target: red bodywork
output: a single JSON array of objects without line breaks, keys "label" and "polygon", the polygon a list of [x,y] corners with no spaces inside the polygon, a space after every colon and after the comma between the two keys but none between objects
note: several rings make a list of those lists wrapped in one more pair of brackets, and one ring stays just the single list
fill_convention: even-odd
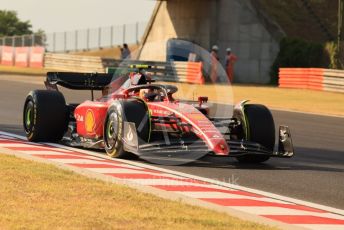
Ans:
[{"label": "red bodywork", "polygon": [[[229,147],[224,137],[208,118],[192,105],[187,104],[172,100],[163,100],[165,101],[153,102],[147,102],[148,107],[152,116],[156,116],[165,117],[173,115],[179,118],[184,122],[190,125],[190,129],[182,131],[192,132],[194,133],[207,144],[208,148],[217,155],[229,155]],[[95,101],[86,101],[78,106],[75,110],[74,115],[77,122],[77,133],[82,137],[94,139],[101,139],[103,135],[104,122],[106,117],[107,111],[113,101],[123,97],[127,88],[120,87],[119,89],[112,93]],[[185,129],[185,127],[174,127],[179,128]],[[131,97],[127,95],[124,97]]]}]

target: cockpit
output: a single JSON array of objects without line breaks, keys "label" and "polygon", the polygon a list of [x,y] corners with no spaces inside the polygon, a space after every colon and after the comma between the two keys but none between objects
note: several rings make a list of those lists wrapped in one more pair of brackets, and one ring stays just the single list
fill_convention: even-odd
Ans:
[{"label": "cockpit", "polygon": [[151,84],[155,82],[149,75],[145,70],[150,68],[150,66],[144,65],[133,65],[129,67],[136,70],[121,76],[112,82],[111,82],[108,88],[107,92],[103,92],[103,97],[111,97],[124,94],[130,97],[139,97],[144,100],[148,102],[176,101],[175,100],[172,95],[177,92],[178,88],[173,85],[167,85]]}]

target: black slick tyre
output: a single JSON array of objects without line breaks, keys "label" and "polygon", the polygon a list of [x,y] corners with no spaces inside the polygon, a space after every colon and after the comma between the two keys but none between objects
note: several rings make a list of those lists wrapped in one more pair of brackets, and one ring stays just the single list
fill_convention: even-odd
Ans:
[{"label": "black slick tyre", "polygon": [[[269,109],[263,105],[249,104],[244,107],[247,128],[247,132],[248,141],[259,143],[273,153],[275,142],[275,126],[274,122],[273,117]],[[248,154],[243,156],[237,157],[237,161],[244,163],[261,163],[269,160],[270,156],[264,155],[260,155]]]},{"label": "black slick tyre", "polygon": [[30,92],[26,98],[24,105],[23,114],[23,124],[24,130],[29,141],[36,142],[42,141],[47,142],[57,142],[61,140],[64,134],[67,129],[68,123],[68,112],[66,104],[64,97],[61,93],[56,91],[42,90],[35,90]]}]

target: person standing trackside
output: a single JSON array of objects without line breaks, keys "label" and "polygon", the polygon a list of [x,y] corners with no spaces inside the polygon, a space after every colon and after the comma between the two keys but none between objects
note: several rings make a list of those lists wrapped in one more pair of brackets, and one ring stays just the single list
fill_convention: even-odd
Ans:
[{"label": "person standing trackside", "polygon": [[119,45],[118,47],[120,51],[120,58],[122,61],[123,57],[123,48]]},{"label": "person standing trackside", "polygon": [[229,82],[232,83],[234,78],[234,64],[237,60],[237,56],[233,54],[231,48],[227,48],[226,51],[227,51],[226,60],[226,71]]},{"label": "person standing trackside", "polygon": [[125,43],[124,42],[123,47],[121,50],[121,57],[122,61],[124,59],[131,59],[131,53],[129,49],[127,44]]},{"label": "person standing trackside", "polygon": [[215,45],[212,47],[211,56],[211,69],[210,78],[213,83],[215,83],[217,80],[218,76],[218,72],[219,58],[218,53],[219,49],[217,45]]}]

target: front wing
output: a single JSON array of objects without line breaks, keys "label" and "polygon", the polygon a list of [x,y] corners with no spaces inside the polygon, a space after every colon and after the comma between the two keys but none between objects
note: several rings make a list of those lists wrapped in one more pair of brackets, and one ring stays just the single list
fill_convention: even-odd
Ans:
[{"label": "front wing", "polygon": [[[140,143],[139,138],[138,140],[135,124],[130,122],[125,122],[124,129],[124,134],[123,138],[124,150],[141,156],[152,152],[158,152],[162,154],[176,154],[181,155],[189,153],[193,151],[199,152],[201,156],[202,153],[215,155],[202,140],[169,140],[155,141],[151,143]],[[278,152],[271,151],[258,143],[245,141],[246,140],[227,140],[230,150],[228,157],[236,157],[246,155],[266,155],[271,157],[288,158],[292,157],[294,155],[294,151],[292,141],[291,134],[288,126],[280,126],[279,131]]]}]

